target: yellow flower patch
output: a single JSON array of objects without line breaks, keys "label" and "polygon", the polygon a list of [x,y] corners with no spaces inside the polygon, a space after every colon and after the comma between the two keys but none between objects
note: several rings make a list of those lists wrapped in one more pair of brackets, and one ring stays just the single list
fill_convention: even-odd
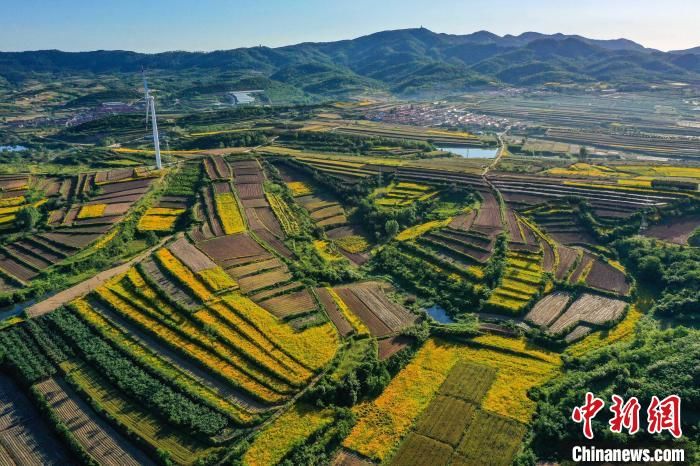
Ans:
[{"label": "yellow flower patch", "polygon": [[263,429],[255,439],[243,457],[243,464],[249,466],[259,466],[277,464],[290,450],[316,432],[333,421],[333,411],[329,409],[321,410],[310,405],[296,405]]},{"label": "yellow flower patch", "polygon": [[171,231],[173,228],[177,220],[177,216],[149,215],[144,215],[140,220],[137,228],[141,231]]},{"label": "yellow flower patch", "polygon": [[450,218],[443,220],[437,220],[414,226],[400,232],[396,237],[397,240],[402,241],[410,240],[422,235],[426,233],[431,230],[444,227],[451,222],[452,218]]},{"label": "yellow flower patch", "polygon": [[342,299],[335,291],[332,287],[327,287],[325,288],[336,304],[347,321],[358,335],[369,335],[369,330],[359,317],[358,317],[353,313]]},{"label": "yellow flower patch", "polygon": [[312,187],[307,183],[299,181],[294,181],[286,183],[291,192],[294,197],[298,197],[314,193]]},{"label": "yellow flower patch", "polygon": [[247,320],[254,323],[267,336],[278,344],[285,352],[305,366],[315,371],[319,370],[327,365],[335,355],[339,346],[339,337],[333,324],[329,322],[309,328],[300,332],[295,331],[290,325],[280,321],[267,311],[248,298],[234,292],[224,297],[224,301],[239,313]]},{"label": "yellow flower patch", "polygon": [[217,266],[212,268],[203,270],[197,273],[197,274],[207,286],[215,292],[232,288],[238,288],[237,282],[232,278],[220,267]]},{"label": "yellow flower patch", "polygon": [[344,237],[333,240],[336,245],[347,252],[355,254],[356,253],[360,253],[365,251],[370,248],[370,244],[364,236],[355,235]]},{"label": "yellow flower patch", "polygon": [[95,204],[89,205],[82,206],[77,216],[78,219],[84,219],[102,217],[104,213],[107,206],[106,204]]},{"label": "yellow flower patch", "polygon": [[178,208],[152,207],[147,210],[146,215],[174,216],[178,216],[184,213],[186,209]]},{"label": "yellow flower patch", "polygon": [[215,198],[216,210],[225,232],[228,235],[242,232],[246,230],[246,226],[241,214],[237,201],[233,193],[224,193],[216,194]]},{"label": "yellow flower patch", "polygon": [[160,248],[155,254],[157,258],[165,268],[183,284],[189,288],[197,297],[206,302],[214,298],[211,293],[193,273],[193,272],[181,262],[166,248]]},{"label": "yellow flower patch", "polygon": [[559,358],[553,353],[531,348],[523,341],[488,335],[474,339],[475,345],[461,345],[437,339],[429,339],[412,360],[392,381],[380,396],[373,401],[359,404],[353,408],[358,420],[348,437],[343,441],[343,446],[379,461],[385,460],[408,432],[418,417],[434,397],[455,363],[460,360],[486,365],[497,370],[495,379],[481,404],[481,408],[524,423],[528,422],[535,408],[535,403],[527,397],[527,393],[532,387],[540,385],[555,375],[560,364]]}]

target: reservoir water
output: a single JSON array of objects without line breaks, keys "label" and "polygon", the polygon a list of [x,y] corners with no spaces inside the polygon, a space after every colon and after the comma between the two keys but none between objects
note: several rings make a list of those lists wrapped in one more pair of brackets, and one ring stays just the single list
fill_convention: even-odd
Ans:
[{"label": "reservoir water", "polygon": [[11,152],[15,152],[27,150],[27,147],[19,145],[0,145],[0,152],[5,152],[3,151]]},{"label": "reservoir water", "polygon": [[453,153],[465,158],[495,158],[497,154],[499,147],[487,148],[466,147],[446,146],[438,146],[437,150]]},{"label": "reservoir water", "polygon": [[447,312],[440,306],[436,304],[425,309],[429,316],[439,323],[447,324],[456,322],[447,314]]}]

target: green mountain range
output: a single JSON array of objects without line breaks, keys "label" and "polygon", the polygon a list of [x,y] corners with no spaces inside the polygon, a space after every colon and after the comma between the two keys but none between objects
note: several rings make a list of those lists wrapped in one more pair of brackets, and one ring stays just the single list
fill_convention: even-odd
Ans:
[{"label": "green mountain range", "polygon": [[410,96],[426,92],[447,93],[494,86],[536,86],[553,82],[567,84],[609,83],[616,86],[643,87],[666,82],[700,83],[700,48],[670,52],[649,49],[629,40],[595,40],[575,35],[528,33],[500,36],[484,31],[466,35],[455,35],[436,33],[424,28],[380,32],[350,40],[322,43],[304,43],[276,48],[258,47],[208,52],[171,52],[148,54],[125,51],[64,52],[55,50],[0,53],[0,76],[14,85],[36,75],[131,73],[140,72],[142,68],[155,71],[202,72],[208,76],[229,75],[252,77],[261,85],[287,85],[312,95],[330,96],[375,89],[403,96]]}]

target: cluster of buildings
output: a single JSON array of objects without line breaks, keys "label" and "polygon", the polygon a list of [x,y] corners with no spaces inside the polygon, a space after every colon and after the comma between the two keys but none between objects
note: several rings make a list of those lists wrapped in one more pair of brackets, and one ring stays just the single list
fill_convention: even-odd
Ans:
[{"label": "cluster of buildings", "polygon": [[6,126],[12,128],[32,128],[54,126],[74,126],[91,121],[103,118],[112,115],[127,113],[132,113],[136,111],[143,111],[142,107],[137,106],[120,102],[104,102],[94,109],[78,113],[72,116],[50,117],[39,117],[31,119],[17,119],[6,122]]},{"label": "cluster of buildings", "polygon": [[101,105],[94,109],[89,111],[79,113],[69,118],[64,122],[65,126],[74,126],[91,121],[103,118],[107,116],[128,113],[132,113],[138,110],[143,110],[139,107],[138,109],[136,106],[120,102],[103,102]]},{"label": "cluster of buildings", "polygon": [[383,108],[371,111],[365,115],[367,119],[380,122],[424,126],[439,126],[460,127],[496,131],[512,126],[512,122],[506,118],[486,115],[472,112],[455,105],[434,104],[408,104],[393,107],[389,109]]}]

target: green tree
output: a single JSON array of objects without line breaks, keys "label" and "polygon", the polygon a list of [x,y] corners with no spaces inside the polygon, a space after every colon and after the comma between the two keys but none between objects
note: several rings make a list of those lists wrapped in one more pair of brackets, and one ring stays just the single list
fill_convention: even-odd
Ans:
[{"label": "green tree", "polygon": [[638,267],[639,271],[639,278],[649,284],[658,284],[662,277],[662,263],[660,258],[656,256],[647,256],[640,259]]},{"label": "green tree", "polygon": [[579,150],[578,159],[581,162],[586,162],[588,159],[588,151],[586,147],[585,146],[581,146]]},{"label": "green tree", "polygon": [[388,239],[389,238],[393,238],[398,233],[399,229],[399,223],[395,220],[391,219],[386,221],[385,226],[385,231]]},{"label": "green tree", "polygon": [[700,227],[694,230],[690,236],[688,240],[688,244],[691,246],[696,247],[700,247]]},{"label": "green tree", "polygon": [[35,207],[30,205],[22,208],[18,212],[16,216],[16,223],[19,228],[28,231],[33,229],[39,221],[41,216],[39,210]]}]

